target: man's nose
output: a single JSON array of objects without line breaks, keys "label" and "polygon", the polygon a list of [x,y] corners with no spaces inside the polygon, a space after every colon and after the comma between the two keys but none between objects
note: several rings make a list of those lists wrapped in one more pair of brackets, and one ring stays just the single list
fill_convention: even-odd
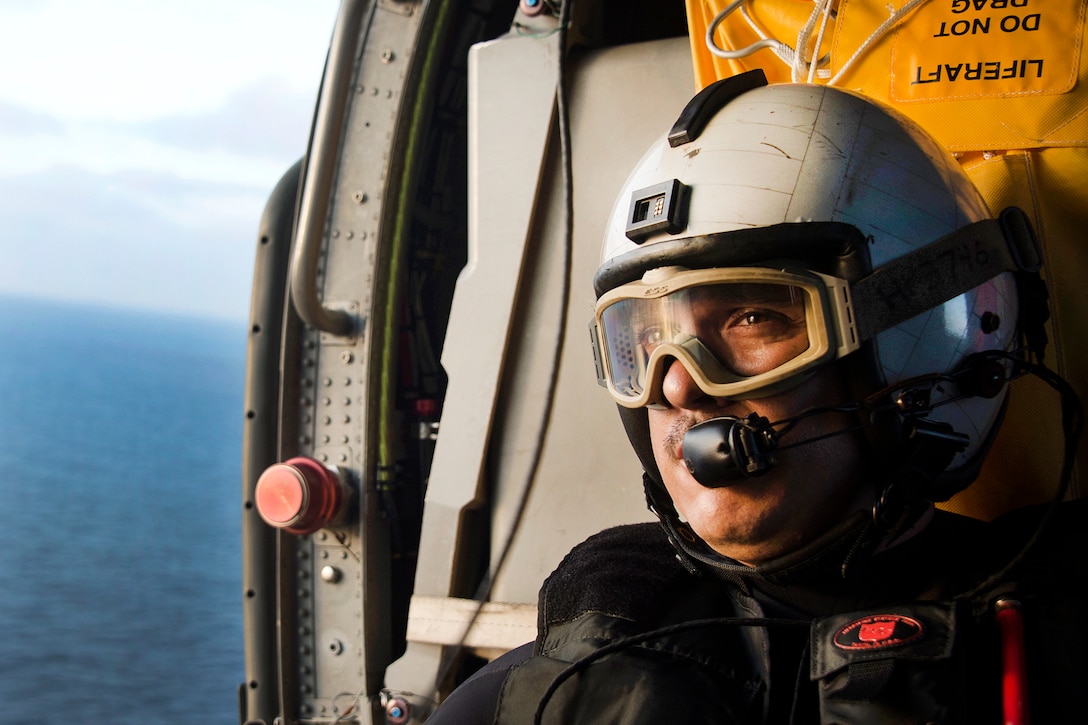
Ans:
[{"label": "man's nose", "polygon": [[670,361],[663,378],[661,392],[668,405],[673,408],[692,409],[717,405],[717,401],[704,393],[684,364],[674,357]]}]

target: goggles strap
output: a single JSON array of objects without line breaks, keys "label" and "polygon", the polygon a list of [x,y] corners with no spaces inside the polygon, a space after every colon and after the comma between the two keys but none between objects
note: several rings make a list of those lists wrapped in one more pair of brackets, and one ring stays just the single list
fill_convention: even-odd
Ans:
[{"label": "goggles strap", "polygon": [[[603,262],[593,278],[594,289],[598,299],[609,290],[639,280],[647,270],[660,267],[679,266],[695,269],[726,267],[759,266],[771,259],[793,260],[820,270],[820,262],[846,257],[866,247],[866,239],[857,227],[843,222],[796,222],[671,239],[640,247]],[[836,269],[824,270],[836,276],[843,276]]]},{"label": "goggles strap", "polygon": [[1016,273],[1019,283],[1023,277],[1038,277],[1041,257],[1029,223],[1021,209],[1009,208],[999,218],[972,223],[943,238],[888,263],[850,286],[860,341],[864,341],[977,287],[1004,272]]}]

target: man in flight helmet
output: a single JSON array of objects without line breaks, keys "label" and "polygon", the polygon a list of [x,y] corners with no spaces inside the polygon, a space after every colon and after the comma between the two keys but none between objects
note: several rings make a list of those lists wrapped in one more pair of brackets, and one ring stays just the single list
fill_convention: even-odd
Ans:
[{"label": "man in flight helmet", "polygon": [[[1083,606],[1074,604],[1085,581],[1079,502],[1046,508],[1045,526],[1034,511],[989,524],[934,509],[973,480],[1004,414],[1009,378],[1041,369],[1046,301],[1030,224],[1015,208],[994,217],[954,160],[911,121],[854,93],[813,85],[766,85],[758,71],[710,85],[685,108],[675,126],[638,164],[617,200],[594,283],[598,301],[590,329],[599,379],[614,399],[642,466],[648,504],[662,522],[609,529],[575,548],[546,582],[540,597],[540,629],[535,646],[488,669],[496,722],[603,723],[893,723],[950,722],[1056,722],[1070,706],[1086,704],[1080,683],[1088,674]],[[1065,420],[1074,440],[1080,405],[1065,393]]]}]

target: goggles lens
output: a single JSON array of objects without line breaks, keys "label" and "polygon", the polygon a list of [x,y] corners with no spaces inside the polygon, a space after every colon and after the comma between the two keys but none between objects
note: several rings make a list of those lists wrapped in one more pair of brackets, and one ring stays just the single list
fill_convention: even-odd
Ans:
[{"label": "goggles lens", "polygon": [[661,282],[645,280],[621,286],[602,297],[598,304],[597,325],[603,356],[605,381],[619,403],[633,408],[659,401],[661,381],[670,358],[681,362],[706,394],[718,397],[752,397],[774,393],[773,385],[791,377],[829,356],[825,292],[819,277],[751,268],[732,269],[681,271]]}]

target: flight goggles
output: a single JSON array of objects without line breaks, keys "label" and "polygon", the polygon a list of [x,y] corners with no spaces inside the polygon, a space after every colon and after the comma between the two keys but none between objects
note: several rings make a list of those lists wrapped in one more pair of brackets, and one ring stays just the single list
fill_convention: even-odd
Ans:
[{"label": "flight goggles", "polygon": [[845,355],[860,347],[847,281],[807,270],[787,270],[753,267],[737,267],[693,270],[672,267],[648,271],[641,280],[624,284],[605,293],[598,301],[592,327],[599,380],[620,405],[631,408],[664,403],[661,388],[668,365],[674,360],[682,364],[704,393],[712,397],[738,399],[766,397],[794,386],[819,364]]}]

